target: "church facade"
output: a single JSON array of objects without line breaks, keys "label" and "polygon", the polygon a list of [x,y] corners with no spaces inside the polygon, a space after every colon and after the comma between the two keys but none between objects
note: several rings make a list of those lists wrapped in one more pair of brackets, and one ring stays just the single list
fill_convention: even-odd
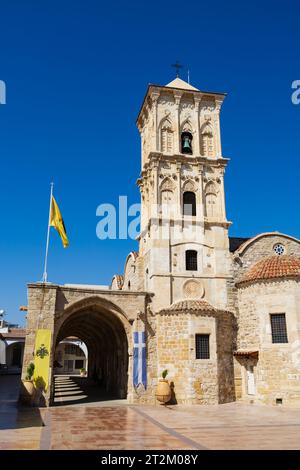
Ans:
[{"label": "church facade", "polygon": [[[127,398],[130,403],[155,403],[155,390],[162,371],[168,369],[168,378],[172,385],[174,402],[190,404],[213,404],[237,401],[292,405],[300,405],[300,241],[291,236],[273,232],[260,234],[253,238],[232,238],[227,234],[231,223],[226,217],[224,175],[229,160],[222,155],[220,131],[220,112],[226,94],[201,91],[177,78],[165,86],[149,85],[137,121],[142,143],[141,158],[141,174],[138,180],[141,196],[141,228],[138,252],[131,252],[126,259],[124,273],[114,276],[110,286],[59,285],[36,283],[28,285],[28,309],[24,367],[32,360],[37,329],[51,329],[49,385],[46,395],[47,403],[51,404],[53,393],[53,360],[57,345],[68,336],[77,337],[87,345],[89,357],[89,377],[98,377],[105,388],[121,398]],[[144,334],[146,380],[138,385],[133,382],[135,338],[137,332]]]}]

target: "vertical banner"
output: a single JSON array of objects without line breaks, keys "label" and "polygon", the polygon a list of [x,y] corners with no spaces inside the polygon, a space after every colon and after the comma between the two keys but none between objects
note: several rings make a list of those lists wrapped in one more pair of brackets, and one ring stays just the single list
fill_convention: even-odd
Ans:
[{"label": "vertical banner", "polygon": [[147,386],[147,382],[146,359],[146,349],[145,332],[134,332],[133,335],[134,344],[133,365],[133,381],[134,387],[138,387],[139,385],[143,385],[146,390]]},{"label": "vertical banner", "polygon": [[49,373],[50,359],[51,337],[51,330],[47,329],[38,329],[36,333],[35,345],[34,356],[35,360],[34,361],[35,366],[33,379],[36,386],[43,388],[46,392],[49,384]]}]

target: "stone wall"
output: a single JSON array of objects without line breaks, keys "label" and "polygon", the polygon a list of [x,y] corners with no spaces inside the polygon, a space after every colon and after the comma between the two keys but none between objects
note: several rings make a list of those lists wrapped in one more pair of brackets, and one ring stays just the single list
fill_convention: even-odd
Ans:
[{"label": "stone wall", "polygon": [[[37,289],[32,286],[28,286],[28,310],[27,315],[26,336],[23,361],[22,375],[22,379],[25,379],[27,368],[30,362],[34,362],[34,351],[36,332],[39,329],[49,329],[53,332],[54,331],[56,300],[56,289],[51,286],[44,286],[40,289]],[[45,397],[47,405],[49,404],[51,389],[51,385],[50,386]],[[54,356],[53,348],[52,346],[50,353],[50,364],[52,365]],[[52,367],[50,369],[50,379],[49,383],[51,384]],[[53,334],[51,340],[53,346]]]},{"label": "stone wall", "polygon": [[143,257],[134,255],[135,254],[130,254],[127,258],[125,265],[123,290],[143,291],[145,286],[144,285],[144,262]]},{"label": "stone wall", "polygon": [[254,264],[261,259],[275,254],[273,248],[275,244],[279,243],[285,246],[285,254],[292,255],[300,257],[300,243],[291,237],[275,233],[263,234],[250,240],[243,245],[231,255],[231,279],[227,280],[228,303],[227,307],[230,311],[238,313],[238,306],[237,289],[235,285],[243,276],[246,271]]},{"label": "stone wall", "polygon": [[[215,313],[193,313],[189,312],[169,313],[161,313],[157,315],[158,366],[159,374],[166,368],[169,372],[169,381],[174,383],[174,393],[178,403],[212,404],[229,402],[234,400],[234,389],[232,347],[234,330],[232,314],[226,312],[219,311]],[[210,359],[196,359],[195,334],[210,334]]]},{"label": "stone wall", "polygon": [[[52,330],[49,377],[49,383],[52,384],[53,371],[52,367],[56,343],[69,335],[76,335],[90,347],[89,353],[90,363],[99,356],[98,346],[102,344],[101,335],[106,334],[105,341],[116,346],[111,355],[111,360],[119,364],[128,362],[128,375],[126,375],[128,398],[131,403],[140,398],[133,389],[132,376],[133,332],[145,328],[148,336],[149,374],[150,385],[156,377],[156,361],[155,356],[156,352],[154,318],[146,311],[147,304],[152,296],[143,292],[100,290],[87,287],[78,287],[37,284],[28,285],[28,307],[26,337],[22,378],[26,376],[26,369],[29,363],[34,361],[34,346],[37,329],[48,329]],[[82,323],[71,326],[73,321],[69,322],[70,328],[64,326],[80,312]],[[53,395],[53,389],[51,385],[45,397],[48,405]],[[146,390],[147,400],[154,396],[152,391]],[[112,334],[111,341],[107,336],[108,326]],[[90,323],[95,322],[99,318],[99,324]],[[109,356],[109,346],[107,352]],[[120,379],[120,383],[124,381]]]},{"label": "stone wall", "polygon": [[[240,287],[238,292],[239,308],[239,323],[237,343],[238,349],[258,350],[258,360],[252,362],[256,386],[256,392],[254,396],[249,396],[247,392],[246,375],[246,368],[249,364],[249,358],[239,358],[240,369],[236,367],[237,375],[242,381],[241,387],[242,391],[241,395],[242,399],[250,399],[266,403],[275,404],[277,399],[282,399],[284,405],[300,404],[300,282],[293,280],[280,280],[270,281],[260,281],[248,286]],[[271,331],[270,314],[285,313],[287,326],[288,343],[273,344]]]}]

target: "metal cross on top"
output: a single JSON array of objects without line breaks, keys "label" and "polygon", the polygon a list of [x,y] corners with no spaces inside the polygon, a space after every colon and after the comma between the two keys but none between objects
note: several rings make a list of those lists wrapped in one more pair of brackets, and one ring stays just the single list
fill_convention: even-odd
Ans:
[{"label": "metal cross on top", "polygon": [[180,61],[176,61],[176,63],[171,65],[173,66],[172,67],[176,68],[176,77],[179,77],[179,72],[180,68],[184,68],[183,67],[179,62]]}]

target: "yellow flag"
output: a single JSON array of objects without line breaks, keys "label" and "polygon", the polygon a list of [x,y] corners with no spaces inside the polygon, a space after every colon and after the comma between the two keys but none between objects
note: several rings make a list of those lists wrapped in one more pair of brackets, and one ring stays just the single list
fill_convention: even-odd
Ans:
[{"label": "yellow flag", "polygon": [[36,387],[42,387],[46,391],[47,391],[49,383],[50,351],[51,353],[51,330],[47,329],[38,329],[36,332],[35,347],[34,352],[35,356],[34,365],[35,363],[34,375],[33,377]]},{"label": "yellow flag", "polygon": [[69,245],[69,239],[68,241],[65,225],[58,206],[53,196],[52,197],[51,205],[50,222],[50,226],[53,226],[58,232],[62,240],[62,241],[64,248],[68,247]]}]

